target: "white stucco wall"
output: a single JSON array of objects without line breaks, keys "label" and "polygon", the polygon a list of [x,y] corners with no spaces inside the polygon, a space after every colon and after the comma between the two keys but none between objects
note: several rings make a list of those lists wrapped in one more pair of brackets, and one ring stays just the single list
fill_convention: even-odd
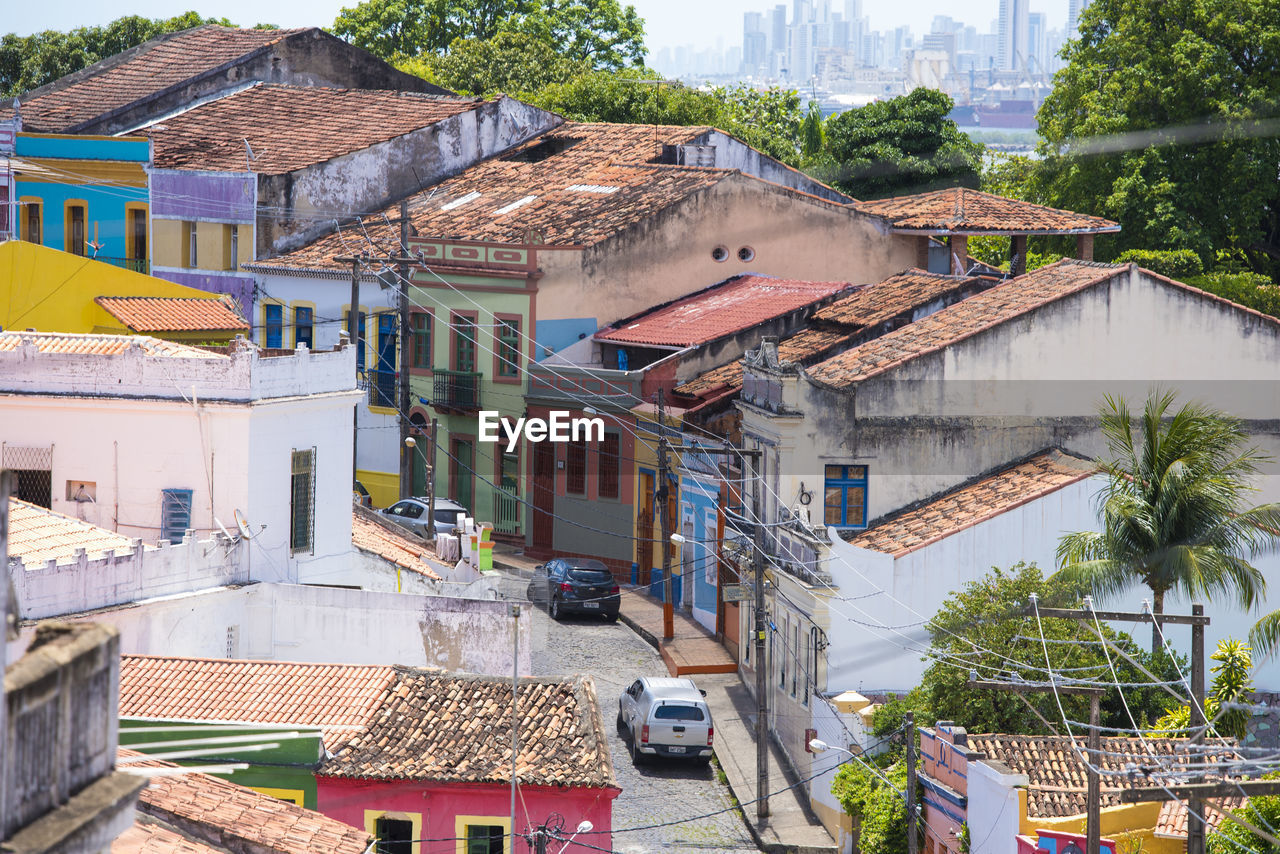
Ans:
[{"label": "white stucco wall", "polygon": [[[327,571],[324,565],[344,562],[350,555],[351,411],[359,395],[354,389],[354,352],[350,350],[260,358],[251,348],[236,349],[231,357],[201,358],[147,357],[134,348],[118,356],[36,353],[29,347],[0,353],[0,441],[6,446],[52,448],[52,509],[147,542],[159,540],[163,489],[192,489],[191,528],[201,540],[220,530],[236,533],[235,513],[238,509],[254,533],[244,561],[253,580],[285,580]],[[315,550],[289,555],[290,450],[316,447]],[[71,481],[95,483],[94,503],[68,501],[66,484]]]},{"label": "white stucco wall", "polygon": [[975,854],[1016,854],[1021,810],[1019,788],[1028,786],[1027,775],[1010,773],[1001,766],[982,761],[968,762],[967,770],[968,822],[970,834],[970,850]]},{"label": "white stucco wall", "polygon": [[[121,653],[357,664],[396,664],[430,666],[493,675],[510,675],[512,667],[513,637],[507,602],[436,597],[333,588],[265,583],[233,588],[224,587],[141,601],[125,607],[70,618],[109,624],[121,631]],[[529,619],[520,623],[520,674],[530,674]]]}]

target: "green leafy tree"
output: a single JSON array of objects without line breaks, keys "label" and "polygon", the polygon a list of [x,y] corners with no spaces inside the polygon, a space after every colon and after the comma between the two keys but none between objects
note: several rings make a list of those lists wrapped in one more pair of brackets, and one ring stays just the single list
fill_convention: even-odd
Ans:
[{"label": "green leafy tree", "polygon": [[1280,0],[1096,0],[1081,15],[1080,37],[1068,44],[1063,54],[1069,65],[1055,76],[1053,90],[1038,114],[1045,192],[1057,206],[1116,219],[1124,227],[1111,245],[1116,252],[1129,248],[1192,250],[1211,266],[1217,250],[1231,248],[1244,253],[1255,271],[1274,275],[1280,255],[1280,186],[1275,179],[1280,157],[1280,137],[1271,127],[1280,108]]},{"label": "green leafy tree", "polygon": [[1188,277],[1185,282],[1191,285],[1274,317],[1280,317],[1280,287],[1264,275],[1248,272],[1231,272],[1217,270],[1203,275]]},{"label": "green leafy tree", "polygon": [[367,51],[394,62],[428,54],[443,54],[458,40],[487,41],[502,33],[520,33],[535,37],[567,59],[585,62],[594,68],[613,69],[642,62],[645,53],[643,21],[631,6],[624,6],[617,0],[366,0],[353,7],[343,7],[333,24],[333,32]]},{"label": "green leafy tree", "polygon": [[[49,30],[22,37],[12,33],[0,37],[0,92],[8,96],[17,95],[48,83],[163,34],[187,29],[204,24],[236,25],[224,18],[205,18],[193,11],[169,18],[150,19],[139,16],[128,16],[117,19],[104,26],[84,27],[64,32]],[[259,24],[260,28],[274,28],[270,25]]]},{"label": "green leafy tree", "polygon": [[[1148,397],[1138,425],[1124,399],[1107,398],[1100,417],[1110,456],[1097,462],[1108,481],[1100,497],[1102,531],[1073,532],[1062,537],[1057,552],[1060,569],[1054,577],[1101,597],[1119,594],[1140,583],[1152,590],[1152,612],[1163,614],[1166,593],[1173,589],[1192,597],[1228,596],[1247,609],[1265,593],[1265,577],[1247,559],[1274,540],[1280,525],[1280,503],[1245,507],[1245,497],[1256,489],[1251,482],[1268,458],[1256,448],[1244,448],[1248,437],[1240,420],[1195,402],[1172,411],[1176,395],[1155,391]],[[1152,651],[1159,650],[1159,633],[1153,625]]]},{"label": "green leafy tree", "polygon": [[525,33],[503,31],[488,40],[458,38],[444,55],[425,54],[395,63],[399,68],[451,90],[466,94],[487,95],[502,93],[517,95],[536,92],[552,85],[565,83],[591,71],[585,62],[568,58],[542,38]]},{"label": "green leafy tree", "polygon": [[825,146],[825,135],[823,119],[819,104],[815,101],[810,101],[802,124],[800,136],[801,142],[801,153],[807,158],[814,158],[821,154]]},{"label": "green leafy tree", "polygon": [[[1235,704],[1243,704],[1253,688],[1251,677],[1252,665],[1251,648],[1240,641],[1230,638],[1221,640],[1211,659],[1220,663],[1211,670],[1216,674],[1205,699],[1204,712],[1217,734],[1243,740],[1247,734],[1248,714],[1244,709],[1231,708]],[[1187,736],[1190,725],[1190,706],[1182,705],[1171,709],[1162,717],[1156,721],[1154,733],[1163,737]]]},{"label": "green leafy tree", "polygon": [[[1017,695],[974,689],[968,685],[971,671],[988,679],[1046,681],[1045,652],[1055,672],[1061,676],[1112,681],[1108,660],[1092,627],[1072,621],[1043,617],[1038,626],[1035,618],[1022,614],[1034,593],[1041,605],[1067,607],[1078,602],[1074,588],[1059,579],[1046,579],[1034,564],[1019,564],[1007,569],[994,568],[985,576],[950,596],[929,623],[931,662],[922,677],[920,689],[923,702],[917,708],[917,720],[951,720],[973,732],[1036,734],[1062,730],[1061,716],[1053,693]],[[1182,660],[1162,651],[1150,656],[1142,652],[1127,634],[1117,633],[1104,623],[1102,635],[1162,680],[1180,679]],[[1138,722],[1149,722],[1163,713],[1166,695],[1157,687],[1125,688],[1124,697]],[[1106,726],[1130,727],[1129,718],[1118,692],[1114,688],[1101,699],[1102,724]],[[1152,681],[1122,656],[1109,653],[1121,683],[1135,683]],[[1064,694],[1060,699],[1070,720],[1088,720],[1088,699]]]},{"label": "green leafy tree", "polygon": [[[1249,829],[1224,818],[1220,823],[1216,832],[1205,836],[1208,854],[1276,854],[1278,848],[1272,843]],[[1251,797],[1244,806],[1230,813],[1254,827],[1274,832],[1275,828],[1280,827],[1280,796]],[[1261,779],[1277,779],[1280,775],[1270,774]]]},{"label": "green leafy tree", "polygon": [[840,767],[832,784],[832,792],[847,813],[856,819],[858,828],[857,849],[867,852],[901,852],[907,850],[907,821],[905,799],[899,792],[906,790],[906,764],[900,761],[880,771],[888,782],[859,762],[852,760]]},{"label": "green leafy tree", "polygon": [[947,115],[954,105],[950,97],[937,90],[919,88],[906,95],[834,115],[826,124],[827,151],[835,165],[835,174],[830,178],[838,188],[858,198],[869,199],[908,194],[957,186],[978,187],[982,147],[968,138]]},{"label": "green leafy tree", "polygon": [[772,157],[794,164],[798,161],[798,135],[803,118],[796,92],[778,89],[758,90],[748,86],[718,87],[706,91],[663,79],[645,67],[611,72],[592,72],[528,95],[529,102],[573,120],[666,125],[711,125],[730,133]]}]

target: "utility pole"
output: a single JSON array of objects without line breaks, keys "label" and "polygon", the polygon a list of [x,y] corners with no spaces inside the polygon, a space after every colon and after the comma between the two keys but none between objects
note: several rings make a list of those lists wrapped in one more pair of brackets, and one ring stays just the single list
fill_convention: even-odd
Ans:
[{"label": "utility pole", "polygon": [[[1039,608],[1033,603],[1024,610],[1024,615],[1084,621],[1106,620],[1192,625],[1191,682],[1192,701],[1189,721],[1193,730],[1192,745],[1203,741],[1205,724],[1203,714],[1204,692],[1204,630],[1210,621],[1201,605],[1193,603],[1191,615],[1164,614],[1156,615],[1146,610],[1139,612],[1098,611],[1093,608],[1092,601],[1087,598],[1080,609]],[[1187,854],[1204,854],[1203,800],[1193,797],[1188,800]],[[1098,852],[1100,809],[1095,772],[1090,768],[1089,791],[1088,854]],[[1092,696],[1090,712],[1089,750],[1096,762],[1101,750],[1099,729],[1100,717],[1097,696]],[[1077,691],[1059,686],[1058,693],[1087,693],[1076,686]],[[1169,799],[1164,789],[1159,789],[1161,800]]]},{"label": "utility pole", "polygon": [[[1100,854],[1100,780],[1098,768],[1101,761],[1100,722],[1100,698],[1105,692],[1104,688],[1071,684],[1059,685],[1025,684],[978,680],[970,680],[969,685],[975,688],[1006,691],[1016,693],[1037,693],[1054,692],[1058,694],[1087,695],[1090,699],[1090,729],[1086,740],[1087,800],[1086,854]],[[1044,617],[1046,609],[1041,609],[1040,613]]]},{"label": "utility pole", "polygon": [[753,457],[752,499],[754,524],[753,533],[754,622],[755,667],[757,712],[756,729],[757,775],[757,820],[762,821],[769,816],[768,789],[768,705],[767,700],[768,676],[765,658],[765,608],[763,560],[763,511],[760,484],[762,479],[759,453]]},{"label": "utility pole", "polygon": [[[360,277],[360,259],[354,256],[349,258],[352,269],[350,304],[350,309],[348,317],[348,339],[350,346],[356,347],[356,353],[360,354],[363,344],[358,335],[358,329]],[[358,480],[357,471],[358,421],[359,403],[353,408],[352,465],[352,473],[353,489]],[[357,355],[357,364],[360,359]]]},{"label": "utility pole", "polygon": [[518,734],[517,698],[519,665],[519,619],[522,606],[512,603],[510,607],[513,629],[512,707],[511,714],[511,780],[510,803],[511,837],[511,850],[514,851],[516,834],[516,804],[517,782]]},{"label": "utility pole", "polygon": [[659,437],[658,442],[658,472],[659,482],[658,495],[661,531],[661,540],[663,571],[663,641],[670,641],[674,638],[673,585],[671,574],[671,524],[668,501],[669,491],[669,465],[663,397],[663,393],[660,388],[657,393],[657,413]]},{"label": "utility pole", "polygon": [[916,791],[917,784],[915,736],[916,732],[913,712],[909,711],[905,714],[905,725],[906,747],[905,757],[907,768],[906,791],[906,804],[908,828],[908,854],[918,854],[918,823]]},{"label": "utility pole", "polygon": [[[1191,704],[1190,711],[1191,741],[1193,745],[1203,744],[1206,737],[1206,720],[1204,714],[1205,690],[1205,667],[1204,624],[1197,622],[1192,627],[1191,674]],[[1187,854],[1205,854],[1204,803],[1203,799],[1194,795],[1188,799]],[[1192,616],[1203,617],[1203,604],[1192,604]],[[1192,762],[1196,761],[1196,755],[1202,763],[1206,758],[1202,751],[1193,751]]]},{"label": "utility pole", "polygon": [[[414,450],[404,442],[411,434],[411,425],[409,420],[410,398],[410,371],[412,356],[409,289],[410,285],[408,259],[402,258],[398,264],[399,294],[399,330],[400,348],[398,398],[400,433],[400,459],[399,498],[404,499],[410,497],[412,493]],[[410,227],[407,199],[400,202],[400,244],[402,252],[407,253]],[[434,528],[429,528],[430,533],[434,536]]]},{"label": "utility pole", "polygon": [[428,452],[425,467],[425,475],[427,491],[428,514],[427,529],[430,538],[434,540],[436,535],[434,505],[435,489],[434,464],[436,460],[437,420],[433,417],[430,424],[430,432],[428,446]]},{"label": "utility pole", "polygon": [[[358,348],[364,348],[364,342],[359,335],[360,303],[360,283],[361,267],[368,268],[372,263],[385,264],[391,263],[406,264],[418,260],[401,254],[392,256],[378,257],[363,254],[346,256],[334,256],[332,260],[339,263],[351,263],[352,278],[351,283],[350,308],[347,327],[349,340]],[[357,478],[358,418],[359,404],[353,410],[353,445],[352,470],[353,488]],[[407,435],[402,425],[401,434],[401,497],[404,497],[403,485],[404,481],[403,474],[406,448],[404,442]],[[364,349],[357,349],[357,365],[360,365],[360,358],[364,353]],[[402,399],[403,404],[407,407],[407,399]],[[401,302],[403,313],[405,304]],[[402,325],[401,332],[402,337],[404,333]],[[371,386],[371,393],[376,393]]]}]

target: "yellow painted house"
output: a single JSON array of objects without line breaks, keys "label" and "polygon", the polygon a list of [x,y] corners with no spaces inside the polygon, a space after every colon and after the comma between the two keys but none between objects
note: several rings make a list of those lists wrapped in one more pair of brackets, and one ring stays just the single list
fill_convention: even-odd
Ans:
[{"label": "yellow painted house", "polygon": [[0,328],[7,331],[33,329],[44,332],[142,334],[189,343],[227,343],[237,335],[247,335],[250,326],[230,299],[102,262],[22,240],[0,242]]}]

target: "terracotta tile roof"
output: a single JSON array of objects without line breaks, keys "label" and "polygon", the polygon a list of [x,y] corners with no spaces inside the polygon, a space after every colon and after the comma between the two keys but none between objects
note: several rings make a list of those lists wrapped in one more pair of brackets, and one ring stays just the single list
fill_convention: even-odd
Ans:
[{"label": "terracotta tile roof", "polygon": [[140,348],[146,356],[160,357],[218,359],[227,357],[200,348],[140,335],[119,335],[39,332],[0,332],[0,352],[19,350],[24,341],[31,341],[39,352],[75,355],[118,355],[133,347]]},{"label": "terracotta tile roof", "polygon": [[[397,667],[397,680],[368,733],[351,739],[319,768],[318,775],[359,778],[510,784],[511,683],[509,679]],[[530,785],[617,787],[595,686],[589,676],[523,678],[519,688],[520,742],[516,773],[521,781]]]},{"label": "terracotta tile roof", "polygon": [[[834,350],[849,341],[855,333],[845,329],[807,328],[779,342],[778,351],[780,360],[804,363],[814,358],[818,358]],[[719,389],[726,391],[742,387],[743,377],[742,360],[735,361],[702,374],[676,388],[677,393],[693,396],[700,396]]]},{"label": "terracotta tile roof", "polygon": [[120,108],[223,65],[305,29],[279,30],[239,29],[205,25],[157,38],[30,92],[20,98],[24,127],[29,131],[63,132],[115,109]]},{"label": "terracotta tile roof", "polygon": [[936,274],[913,268],[873,285],[862,288],[815,312],[814,320],[833,322],[858,329],[874,326],[916,309],[920,309],[965,289],[994,284],[994,281],[975,277],[965,277]]},{"label": "terracotta tile roof", "polygon": [[[142,129],[154,142],[154,166],[165,168],[248,170],[264,174],[282,174],[338,157],[437,123],[452,116],[475,109],[484,99],[431,95],[412,92],[305,87],[259,83],[234,94],[199,105]],[[248,160],[246,139],[253,154]]]},{"label": "terracotta tile roof", "polygon": [[1129,267],[1064,259],[1054,264],[1003,282],[994,287],[822,362],[807,371],[808,376],[818,383],[837,388],[847,387],[903,364],[917,357],[932,353],[1025,314],[1035,309],[1111,279],[1128,271]]},{"label": "terracotta tile roof", "polygon": [[[704,127],[678,127],[568,122],[502,155],[476,165],[410,199],[410,217],[416,234],[428,237],[500,242],[524,242],[531,239],[544,245],[588,246],[602,241],[677,202],[729,178],[741,175],[731,170],[657,164],[664,146],[687,143],[712,129]],[[351,225],[292,252],[254,263],[250,268],[343,269],[332,257],[362,251],[389,252],[398,246],[398,204],[364,220],[363,226],[373,244],[366,242],[359,225]],[[796,196],[822,206],[837,204],[797,192]]]},{"label": "terracotta tile roof", "polygon": [[884,519],[875,521],[867,530],[844,532],[850,544],[899,557],[1093,475],[1098,470],[1093,462],[1055,449],[1038,455],[911,506]]},{"label": "terracotta tile roof", "polygon": [[247,331],[250,326],[232,301],[216,298],[129,297],[96,297],[95,302],[134,332],[219,331]]},{"label": "terracotta tile roof", "polygon": [[272,724],[319,727],[329,750],[368,725],[382,703],[396,672],[390,666],[321,664],[125,655],[120,662],[120,713],[121,717]]},{"label": "terracotta tile roof", "polygon": [[[226,850],[282,854],[364,854],[371,839],[369,833],[322,814],[207,774],[186,773],[179,775],[154,776],[138,798],[138,812]],[[160,760],[143,760],[120,767],[171,768],[178,766]],[[120,757],[136,758],[142,754],[121,749]]]},{"label": "terracotta tile roof", "polygon": [[63,560],[74,557],[77,550],[83,548],[91,560],[109,549],[118,553],[133,551],[133,541],[126,537],[88,523],[12,497],[9,502],[9,531],[8,552],[10,559],[20,557],[28,568],[52,559]]},{"label": "terracotta tile roof", "polygon": [[[1156,837],[1186,838],[1187,832],[1188,808],[1185,802],[1174,800],[1163,802],[1154,832]],[[1233,797],[1206,803],[1203,815],[1207,831],[1215,831],[1223,819],[1222,811],[1231,812],[1243,808],[1248,800],[1243,797]]]},{"label": "terracotta tile roof", "polygon": [[920,194],[854,203],[857,210],[887,219],[895,229],[937,234],[1027,233],[1032,234],[1095,233],[1119,231],[1121,226],[1109,220],[1002,197],[966,188],[952,188]]},{"label": "terracotta tile roof", "polygon": [[599,341],[670,346],[692,346],[713,341],[814,304],[853,287],[848,282],[818,282],[782,279],[759,275],[749,274],[734,277],[712,287],[626,320],[593,336]]},{"label": "terracotta tile roof", "polygon": [[425,542],[392,530],[386,525],[366,517],[359,512],[354,512],[352,523],[352,542],[356,548],[382,558],[410,571],[423,575],[433,580],[442,580],[442,576],[426,561],[425,556],[428,550]]},{"label": "terracotta tile roof", "polygon": [[110,850],[111,854],[222,854],[226,849],[216,849],[190,838],[167,826],[148,819],[140,815],[135,819],[135,823],[112,841]]},{"label": "terracotta tile roof", "polygon": [[[970,749],[990,759],[1001,761],[1015,773],[1025,774],[1028,778],[1027,809],[1029,817],[1053,818],[1081,815],[1086,812],[1087,769],[1067,736],[977,735],[968,736]],[[1153,738],[1144,740],[1155,755],[1147,753],[1142,740],[1136,738],[1102,737],[1101,742],[1102,757],[1096,764],[1102,769],[1101,802],[1103,809],[1120,804],[1119,792],[1125,788],[1151,784],[1142,774],[1134,778],[1104,773],[1126,771],[1126,766],[1153,766],[1179,753],[1185,757],[1186,739]],[[1084,749],[1084,739],[1078,735],[1077,742]]]}]

